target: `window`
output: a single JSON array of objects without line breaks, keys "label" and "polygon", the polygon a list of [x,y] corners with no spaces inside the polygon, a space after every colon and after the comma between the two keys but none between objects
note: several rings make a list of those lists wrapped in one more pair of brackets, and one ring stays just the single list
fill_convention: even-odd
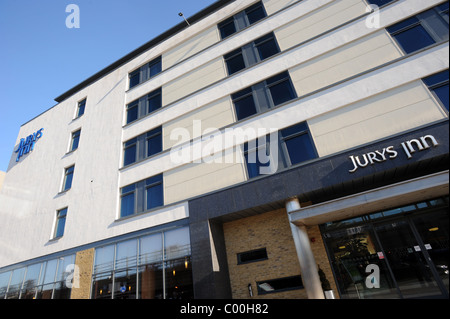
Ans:
[{"label": "window", "polygon": [[447,110],[449,112],[449,70],[446,70],[423,79],[424,83],[428,86],[429,89]]},{"label": "window", "polygon": [[84,114],[85,110],[86,103],[86,99],[83,100],[79,102],[78,103],[76,115],[76,118],[80,117]]},{"label": "window", "polygon": [[449,24],[448,14],[449,6],[448,1],[447,3],[434,7],[434,8],[419,14],[387,28],[388,32],[396,39],[399,44],[407,54],[417,51],[430,45],[448,40]]},{"label": "window", "polygon": [[121,196],[120,217],[124,217],[143,212],[164,205],[163,188],[163,184],[162,173],[142,181],[126,186],[121,189]]},{"label": "window", "polygon": [[291,290],[300,289],[304,288],[300,274],[299,276],[294,276],[270,280],[258,282],[256,283],[259,295],[278,292]]},{"label": "window", "polygon": [[6,299],[70,299],[71,289],[67,286],[66,281],[71,273],[67,267],[75,263],[75,255],[67,255],[59,258],[38,263],[15,269],[12,272],[0,273],[0,299],[4,299],[6,294]]},{"label": "window", "polygon": [[67,212],[68,209],[66,208],[63,209],[59,210],[58,209],[57,214],[55,228],[54,238],[59,238],[63,236],[65,227]]},{"label": "window", "polygon": [[124,143],[124,166],[126,166],[149,157],[157,154],[162,151],[162,126],[152,130],[139,136],[129,140]]},{"label": "window", "polygon": [[231,96],[235,108],[237,119],[241,120],[255,114],[263,112],[269,109],[291,100],[297,97],[289,76],[289,73],[286,71],[259,83],[235,93]]},{"label": "window", "polygon": [[[244,144],[243,149],[249,179],[265,174],[271,174],[281,169],[295,165],[318,157],[311,137],[306,122],[303,122],[281,130],[274,136],[272,134]],[[272,140],[277,135],[278,139]]]},{"label": "window", "polygon": [[393,0],[368,0],[369,3],[372,4],[376,5],[380,7],[381,7],[389,3],[395,1]]},{"label": "window", "polygon": [[[246,165],[249,179],[264,174],[274,173],[278,168],[279,163],[278,158],[279,157],[275,158],[273,153],[274,149],[270,147],[271,143],[270,136],[267,136],[258,138],[258,139],[244,144],[244,156],[246,161]],[[276,139],[273,143],[277,144]]]},{"label": "window", "polygon": [[227,65],[228,73],[230,75],[240,70],[255,64],[267,58],[280,52],[278,45],[272,32],[244,46],[225,55],[224,58]]},{"label": "window", "polygon": [[141,237],[128,240],[96,249],[93,272],[92,299],[186,299],[193,298],[192,272],[190,256],[191,254],[189,232],[189,227],[180,227],[170,230],[161,231]]},{"label": "window", "polygon": [[288,165],[294,165],[317,157],[317,156],[306,122],[304,122],[299,124],[289,127],[280,131],[280,137],[283,154],[284,154]]},{"label": "window", "polygon": [[261,248],[263,249],[258,249],[250,251],[239,253],[237,255],[237,262],[238,264],[242,264],[260,261],[268,259],[266,248]]},{"label": "window", "polygon": [[127,105],[127,115],[126,124],[130,123],[151,113],[162,107],[162,99],[161,88],[158,88],[150,93],[132,102]]},{"label": "window", "polygon": [[152,77],[153,77],[162,71],[161,58],[161,56],[134,71],[129,74],[129,87],[130,89],[146,81]]},{"label": "window", "polygon": [[241,30],[266,17],[267,16],[264,7],[261,1],[250,7],[236,14],[232,17],[218,24],[218,26],[222,40],[229,36]]},{"label": "window", "polygon": [[79,144],[80,135],[81,133],[81,129],[72,133],[70,149],[69,151],[73,151],[77,149]]},{"label": "window", "polygon": [[64,179],[63,183],[63,187],[62,191],[66,191],[70,189],[72,185],[73,176],[74,172],[74,166],[72,166],[65,169]]}]

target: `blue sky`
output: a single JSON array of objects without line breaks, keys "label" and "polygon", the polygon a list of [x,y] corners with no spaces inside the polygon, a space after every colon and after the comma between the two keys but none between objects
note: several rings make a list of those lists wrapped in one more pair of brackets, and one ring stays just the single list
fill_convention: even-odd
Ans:
[{"label": "blue sky", "polygon": [[[6,171],[10,160],[21,125],[57,104],[54,99],[89,77],[170,28],[183,21],[177,14],[182,11],[187,18],[215,2],[215,0],[55,0],[0,0],[0,171]],[[80,10],[80,28],[66,28],[66,18],[71,14],[65,12],[68,4],[76,4]]]}]

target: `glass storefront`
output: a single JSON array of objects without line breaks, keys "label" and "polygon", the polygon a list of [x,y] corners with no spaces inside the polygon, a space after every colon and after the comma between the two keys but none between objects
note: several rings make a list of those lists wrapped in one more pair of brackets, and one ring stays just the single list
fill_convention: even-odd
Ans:
[{"label": "glass storefront", "polygon": [[413,204],[346,220],[328,223],[321,225],[321,229],[332,266],[334,274],[341,298],[449,298],[449,228],[448,197]]},{"label": "glass storefront", "polygon": [[190,240],[188,227],[182,227],[137,238],[102,247],[96,248],[91,298],[97,299],[193,299],[193,292],[192,273],[190,255]]},{"label": "glass storefront", "polygon": [[11,271],[0,273],[0,299],[69,299],[71,292],[71,285],[67,285],[69,280],[70,284],[72,279],[68,276],[73,275],[71,265],[73,265],[75,260],[75,255],[69,255],[63,257],[29,265],[24,267],[17,268]]}]

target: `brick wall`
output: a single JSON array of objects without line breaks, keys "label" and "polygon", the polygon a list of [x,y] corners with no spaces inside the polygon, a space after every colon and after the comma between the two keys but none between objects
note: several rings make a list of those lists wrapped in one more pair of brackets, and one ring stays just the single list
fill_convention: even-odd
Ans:
[{"label": "brick wall", "polygon": [[[274,211],[230,222],[223,225],[232,293],[232,297],[236,299],[245,298],[250,298],[248,291],[248,283],[252,285],[254,299],[306,299],[307,297],[305,289],[294,290],[258,295],[256,282],[292,276],[301,274],[294,243],[292,237],[288,217],[284,208]],[[333,288],[336,296],[337,292],[324,246],[320,234],[319,228],[315,226],[308,229],[309,236],[315,240],[311,244],[317,262],[324,271]],[[267,260],[237,265],[237,253],[253,250],[266,247],[268,258]]]},{"label": "brick wall", "polygon": [[[74,287],[72,288],[71,299],[90,299],[90,291],[92,275],[92,271],[95,248],[86,250],[77,252],[75,262],[76,266],[78,266],[79,274],[79,284],[78,288],[74,283]],[[76,280],[76,273],[73,280]]]}]

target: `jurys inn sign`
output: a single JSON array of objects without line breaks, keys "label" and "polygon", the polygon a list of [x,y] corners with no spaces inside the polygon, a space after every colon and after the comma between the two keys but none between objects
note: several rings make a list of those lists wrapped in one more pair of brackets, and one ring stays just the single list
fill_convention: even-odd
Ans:
[{"label": "jurys inn sign", "polygon": [[42,136],[43,135],[42,131],[45,130],[42,128],[25,138],[21,138],[18,148],[14,153],[18,153],[16,160],[16,162],[18,162],[22,156],[34,150],[35,144]]},{"label": "jurys inn sign", "polygon": [[408,141],[402,142],[398,148],[398,151],[396,150],[395,146],[390,146],[386,147],[381,150],[377,150],[370,152],[364,154],[360,156],[349,156],[353,167],[349,172],[354,173],[358,168],[362,168],[389,160],[395,159],[398,155],[399,151],[403,151],[408,159],[412,158],[414,153],[418,151],[423,151],[438,146],[438,142],[433,135],[426,135],[417,139],[412,139]]}]

